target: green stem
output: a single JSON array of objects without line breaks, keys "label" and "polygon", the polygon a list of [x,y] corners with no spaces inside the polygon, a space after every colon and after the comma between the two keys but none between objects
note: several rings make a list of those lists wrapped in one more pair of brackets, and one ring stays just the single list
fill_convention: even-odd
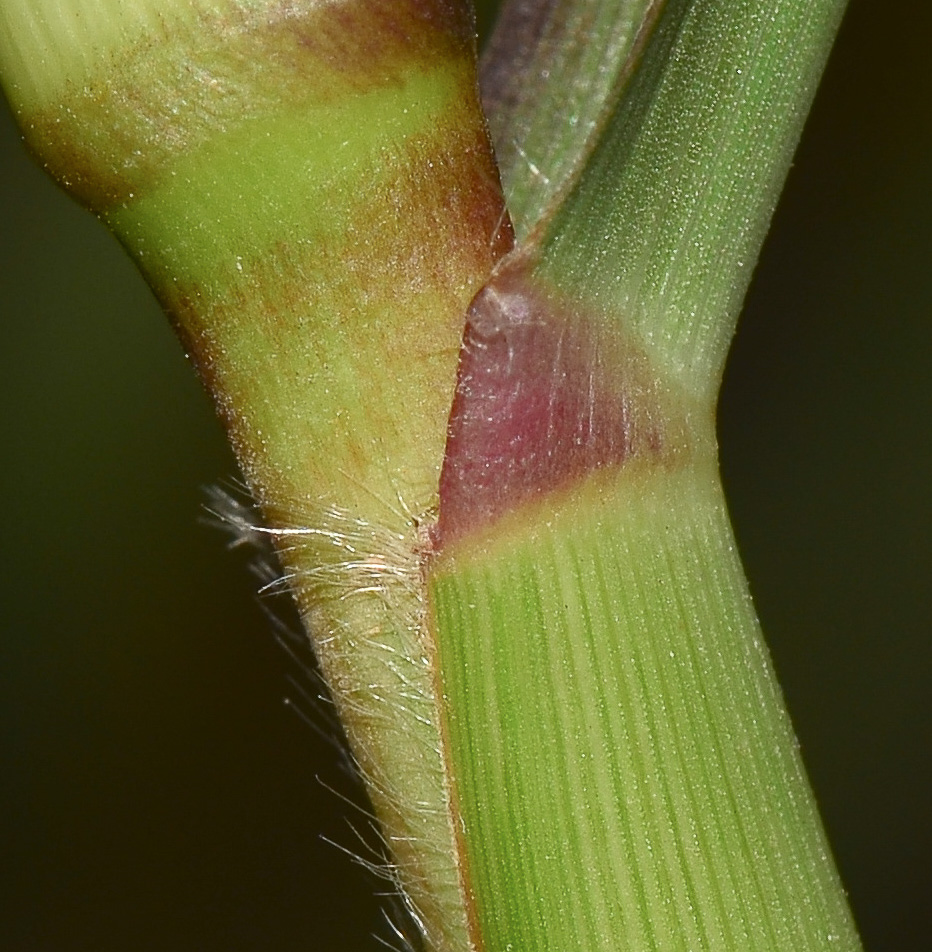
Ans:
[{"label": "green stem", "polygon": [[[587,163],[571,170],[566,199],[497,274],[471,308],[440,496],[441,555],[430,567],[429,582],[454,803],[462,814],[465,863],[484,949],[715,950],[725,952],[859,948],[737,560],[717,474],[713,403],[738,308],[844,4],[737,0],[668,0],[626,84],[620,106],[607,121]],[[506,162],[505,190],[523,192],[527,174]],[[560,172],[564,153],[555,148],[552,169]]]},{"label": "green stem", "polygon": [[658,368],[707,401],[714,400],[728,347],[755,262],[845,6],[845,0],[668,0],[638,69],[582,175],[543,238],[543,269],[562,289],[623,320],[628,331],[649,347]]},{"label": "green stem", "polygon": [[467,867],[475,895],[475,913],[488,949],[707,950],[762,952],[860,948],[756,623],[736,553],[712,458],[707,457],[672,473],[633,464],[626,473],[598,477],[524,525],[515,523],[440,560],[431,581],[456,802],[462,812]]}]

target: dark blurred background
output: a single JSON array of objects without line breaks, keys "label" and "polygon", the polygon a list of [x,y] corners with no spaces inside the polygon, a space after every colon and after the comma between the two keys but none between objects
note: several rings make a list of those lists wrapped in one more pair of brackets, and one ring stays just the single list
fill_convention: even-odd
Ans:
[{"label": "dark blurred background", "polygon": [[[225,551],[223,535],[202,523],[203,488],[236,474],[218,425],[165,321],[126,257],[97,222],[58,193],[26,156],[5,110],[0,121],[0,283],[4,344],[0,353],[0,483],[4,504],[0,648],[0,945],[16,952],[219,952],[374,949],[379,912],[366,877],[321,836],[352,845],[344,807],[317,779],[340,786],[334,756],[284,703],[289,667],[256,601],[242,555]],[[932,81],[927,50],[932,19],[924,3],[853,0],[751,290],[727,374],[720,415],[724,475],[751,584],[833,845],[868,950],[881,952],[929,948],[932,866],[930,686],[932,682],[932,320]]]}]

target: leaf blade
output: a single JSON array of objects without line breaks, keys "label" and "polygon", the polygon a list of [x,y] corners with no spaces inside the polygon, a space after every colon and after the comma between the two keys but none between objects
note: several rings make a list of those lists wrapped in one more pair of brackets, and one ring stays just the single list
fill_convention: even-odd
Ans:
[{"label": "leaf blade", "polygon": [[550,214],[583,165],[604,122],[617,103],[637,56],[637,46],[642,43],[664,0],[515,0],[505,5],[479,64],[483,106],[489,123],[510,212],[519,239],[526,237]]}]

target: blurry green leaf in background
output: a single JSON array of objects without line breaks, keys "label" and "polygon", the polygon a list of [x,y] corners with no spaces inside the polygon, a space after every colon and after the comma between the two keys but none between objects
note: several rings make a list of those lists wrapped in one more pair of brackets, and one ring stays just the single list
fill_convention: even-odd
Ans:
[{"label": "blurry green leaf in background", "polygon": [[[379,912],[363,878],[320,834],[353,846],[344,806],[315,779],[333,784],[339,773],[331,753],[285,705],[288,665],[256,603],[242,559],[225,553],[223,536],[201,524],[203,486],[235,475],[218,426],[161,313],[122,252],[98,224],[59,194],[27,157],[3,114],[0,249],[3,485],[8,516],[4,530],[0,646],[0,853],[4,875],[0,927],[10,950],[225,950],[371,949]],[[930,929],[932,678],[932,500],[932,124],[927,111],[932,85],[925,47],[932,15],[914,0],[880,6],[852,0],[750,294],[726,376],[719,421],[724,474],[747,572],[830,836],[868,950],[921,949]]]}]

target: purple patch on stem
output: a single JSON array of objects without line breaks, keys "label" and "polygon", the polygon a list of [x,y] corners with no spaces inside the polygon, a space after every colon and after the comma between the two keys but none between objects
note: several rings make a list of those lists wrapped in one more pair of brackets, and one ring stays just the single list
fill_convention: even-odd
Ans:
[{"label": "purple patch on stem", "polygon": [[[630,388],[626,388],[618,358],[606,362],[596,325],[579,313],[562,308],[534,287],[533,279],[521,265],[503,269],[479,293],[469,307],[441,477],[439,515],[434,541],[438,548],[490,523],[525,502],[578,481],[599,468],[624,462],[634,451],[637,437]],[[659,442],[654,435],[647,435],[651,446]]]}]

